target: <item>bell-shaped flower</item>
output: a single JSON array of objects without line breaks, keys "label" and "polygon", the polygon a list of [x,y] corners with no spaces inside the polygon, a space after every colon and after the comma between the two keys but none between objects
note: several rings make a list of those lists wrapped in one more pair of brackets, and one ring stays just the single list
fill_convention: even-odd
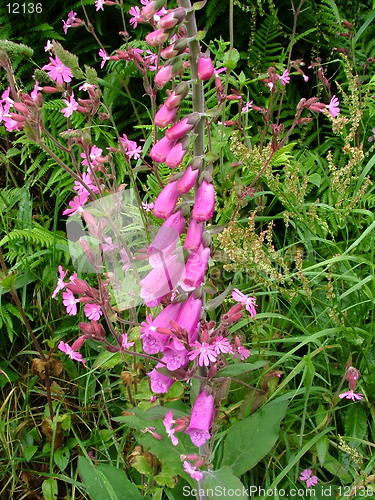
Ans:
[{"label": "bell-shaped flower", "polygon": [[167,156],[173,147],[174,145],[174,141],[170,141],[165,135],[162,139],[155,143],[155,144],[152,148],[149,154],[154,161],[158,163],[164,162]]},{"label": "bell-shaped flower", "polygon": [[215,192],[213,184],[209,183],[204,179],[202,183],[199,187],[196,196],[195,202],[192,213],[192,217],[199,222],[208,221],[212,216],[214,211],[215,199]]},{"label": "bell-shaped flower", "polygon": [[187,351],[181,342],[175,338],[172,338],[169,344],[165,346],[163,352],[164,356],[163,356],[162,360],[167,363],[167,368],[172,371],[176,370],[182,367],[186,367],[189,361],[188,354],[187,356]]},{"label": "bell-shaped flower", "polygon": [[180,284],[181,288],[185,291],[192,291],[198,288],[203,281],[208,267],[208,263],[210,255],[210,248],[204,248],[202,244],[197,251],[191,252],[187,261],[183,272],[180,280]]},{"label": "bell-shaped flower", "polygon": [[169,64],[161,67],[161,68],[155,76],[154,83],[160,88],[164,87],[172,78],[173,74],[173,68],[171,64]]},{"label": "bell-shaped flower", "polygon": [[176,205],[179,196],[179,192],[177,190],[177,181],[174,181],[167,184],[163,189],[157,198],[154,205],[154,209],[153,213],[155,217],[166,219],[171,215]]},{"label": "bell-shaped flower", "polygon": [[197,251],[200,246],[202,242],[202,238],[204,227],[204,222],[198,222],[192,218],[189,225],[186,236],[184,244],[185,248],[191,251]]},{"label": "bell-shaped flower", "polygon": [[205,388],[198,396],[195,401],[193,407],[189,428],[184,432],[190,436],[191,440],[195,446],[199,447],[205,444],[210,437],[209,429],[210,429],[214,411],[214,396],[206,394]]},{"label": "bell-shaped flower", "polygon": [[192,169],[191,165],[189,165],[186,170],[182,177],[180,179],[177,184],[177,190],[178,190],[180,194],[187,194],[194,185],[198,177],[199,171],[198,169],[194,170]]},{"label": "bell-shaped flower", "polygon": [[163,350],[169,339],[169,335],[158,333],[155,329],[159,327],[166,328],[170,327],[170,321],[173,320],[175,321],[182,305],[177,303],[175,304],[171,304],[164,308],[153,320],[151,315],[147,316],[147,322],[143,322],[140,331],[141,335],[140,336],[143,342],[143,350],[148,354],[155,354]]},{"label": "bell-shaped flower", "polygon": [[[173,147],[167,156],[165,160],[166,165],[173,169],[179,166],[181,163],[187,151],[186,147],[185,141],[181,141],[183,142],[177,142]],[[177,186],[177,181],[176,184]]]},{"label": "bell-shaped flower", "polygon": [[178,108],[167,108],[164,104],[157,112],[155,115],[154,119],[154,123],[158,126],[162,128],[163,128],[170,124],[175,116]]},{"label": "bell-shaped flower", "polygon": [[189,343],[193,343],[196,341],[198,333],[198,325],[202,310],[202,303],[201,299],[195,299],[192,293],[189,298],[183,304],[176,320],[176,323],[187,330],[189,337]]},{"label": "bell-shaped flower", "polygon": [[158,231],[149,248],[149,252],[150,256],[149,260],[151,267],[159,267],[163,265],[163,261],[167,260],[176,247],[176,245],[185,225],[185,220],[181,213],[180,209],[165,221]]},{"label": "bell-shaped flower", "polygon": [[166,29],[170,29],[183,22],[186,16],[186,9],[180,7],[170,11],[164,16],[160,19],[158,23],[160,27],[161,28]]},{"label": "bell-shaped flower", "polygon": [[181,82],[174,90],[169,96],[164,103],[165,106],[169,108],[173,108],[179,106],[179,105],[186,96],[188,94],[189,88],[188,84],[185,82]]},{"label": "bell-shaped flower", "polygon": [[165,366],[159,362],[154,370],[146,374],[150,377],[151,385],[151,390],[155,393],[166,393],[175,381],[169,377],[158,372],[157,369],[158,368]]},{"label": "bell-shaped flower", "polygon": [[182,138],[194,128],[198,123],[200,119],[200,114],[197,112],[193,112],[174,125],[165,132],[167,138],[172,141],[176,141]]},{"label": "bell-shaped flower", "polygon": [[210,57],[205,57],[203,56],[198,59],[198,70],[197,75],[199,79],[205,81],[205,80],[209,80],[214,74],[214,67]]},{"label": "bell-shaped flower", "polygon": [[167,41],[170,35],[168,31],[166,31],[163,29],[159,29],[147,34],[145,38],[146,41],[150,47],[155,47],[162,44]]}]

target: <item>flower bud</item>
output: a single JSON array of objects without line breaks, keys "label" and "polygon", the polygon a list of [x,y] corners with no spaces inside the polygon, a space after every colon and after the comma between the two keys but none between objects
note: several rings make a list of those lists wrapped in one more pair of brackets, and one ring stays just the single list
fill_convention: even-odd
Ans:
[{"label": "flower bud", "polygon": [[165,133],[166,137],[171,140],[176,141],[182,138],[194,128],[198,123],[200,119],[200,114],[197,112],[193,112],[174,125],[169,129]]},{"label": "flower bud", "polygon": [[169,108],[164,105],[163,106],[162,105],[156,114],[155,113],[154,122],[159,127],[163,128],[170,124],[173,119],[175,116],[178,108]]},{"label": "flower bud", "polygon": [[186,96],[188,94],[189,88],[188,84],[185,82],[181,82],[175,89],[166,100],[163,104],[168,108],[172,108],[177,107]]},{"label": "flower bud", "polygon": [[73,343],[72,348],[73,351],[78,351],[82,346],[87,338],[87,336],[86,335],[82,335]]},{"label": "flower bud", "polygon": [[141,13],[141,17],[145,20],[150,20],[165,4],[165,0],[153,0],[143,7]]},{"label": "flower bud", "polygon": [[197,75],[199,79],[205,81],[205,80],[209,80],[214,74],[214,69],[213,64],[210,58],[203,56],[199,58],[198,63],[198,71]]},{"label": "flower bud", "polygon": [[177,142],[168,154],[165,160],[166,165],[170,167],[170,168],[174,168],[178,167],[181,163],[187,151],[188,150],[184,148],[184,146],[183,142]]},{"label": "flower bud", "polygon": [[155,201],[154,210],[153,212],[155,216],[159,218],[166,219],[171,215],[177,203],[179,193],[176,188],[177,180],[166,185]]},{"label": "flower bud", "polygon": [[182,177],[179,180],[177,186],[177,190],[178,190],[180,194],[187,194],[194,185],[197,179],[199,173],[199,169],[193,170],[192,169],[191,165],[189,165],[186,170]]},{"label": "flower bud", "polygon": [[152,148],[149,154],[154,161],[158,163],[164,162],[167,156],[173,147],[174,143],[174,141],[170,141],[167,137],[164,137],[156,143],[155,144]]},{"label": "flower bud", "polygon": [[170,33],[169,32],[162,29],[158,29],[146,35],[145,39],[146,41],[150,47],[155,47],[162,44],[169,39],[170,35]]},{"label": "flower bud", "polygon": [[170,29],[183,22],[186,16],[186,9],[180,7],[171,11],[160,19],[158,23],[160,27],[161,28],[166,29]]},{"label": "flower bud", "polygon": [[215,193],[213,184],[209,183],[204,179],[202,183],[199,187],[197,192],[196,199],[193,209],[192,216],[195,219],[199,222],[207,221],[212,217],[214,209],[215,201]]},{"label": "flower bud", "polygon": [[205,443],[210,437],[209,429],[210,428],[214,410],[214,399],[212,395],[207,395],[204,389],[197,397],[193,406],[190,424],[185,433],[190,435],[190,437],[194,445],[199,447],[205,444]]},{"label": "flower bud", "polygon": [[58,91],[59,90],[54,87],[48,86],[44,86],[43,88],[42,86],[42,91],[46,93],[49,93],[50,94],[58,92]]},{"label": "flower bud", "polygon": [[155,77],[154,81],[156,85],[160,88],[164,87],[172,78],[173,73],[173,69],[171,64],[167,65],[164,65],[158,72]]},{"label": "flower bud", "polygon": [[165,59],[171,59],[185,52],[185,51],[187,47],[187,39],[185,38],[179,38],[172,44],[167,47],[161,51],[161,56]]},{"label": "flower bud", "polygon": [[193,218],[192,218],[188,228],[184,244],[185,248],[191,251],[197,250],[200,246],[202,242],[202,237],[204,226],[203,222],[198,222]]}]

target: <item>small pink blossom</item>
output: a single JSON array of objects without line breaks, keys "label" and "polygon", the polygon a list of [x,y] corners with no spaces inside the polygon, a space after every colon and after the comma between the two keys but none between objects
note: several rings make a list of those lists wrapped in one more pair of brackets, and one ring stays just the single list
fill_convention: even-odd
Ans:
[{"label": "small pink blossom", "polygon": [[84,311],[85,314],[87,318],[91,320],[98,321],[103,313],[102,312],[100,306],[95,304],[85,304]]},{"label": "small pink blossom", "polygon": [[305,469],[301,474],[300,478],[298,478],[302,481],[306,481],[306,485],[308,488],[317,484],[318,483],[318,479],[317,476],[312,476],[312,470],[310,469]]},{"label": "small pink blossom", "polygon": [[104,6],[105,0],[95,0],[95,4],[96,10],[97,11],[101,10],[104,11]]},{"label": "small pink blossom", "polygon": [[339,115],[340,111],[339,104],[340,104],[338,99],[335,94],[331,99],[329,105],[326,105],[326,107],[333,118],[337,117]]},{"label": "small pink blossom", "polygon": [[34,88],[30,95],[33,100],[36,101],[38,94],[39,86],[38,86],[39,84],[37,80],[35,82]]},{"label": "small pink blossom", "polygon": [[110,60],[110,59],[106,52],[102,49],[99,50],[99,55],[102,59],[101,66],[100,64],[101,69],[103,68],[106,62],[106,61]]},{"label": "small pink blossom", "polygon": [[86,202],[88,197],[88,192],[84,193],[79,196],[75,196],[74,199],[69,202],[70,209],[66,209],[63,213],[63,215],[73,216],[76,212],[82,212],[83,210],[82,206],[83,207]]},{"label": "small pink blossom", "polygon": [[354,401],[363,399],[363,395],[362,394],[354,393],[354,391],[353,390],[349,390],[349,391],[339,394],[339,398],[342,399],[344,398],[353,400]]},{"label": "small pink blossom", "polygon": [[245,104],[246,105],[241,108],[242,113],[246,113],[250,111],[249,110],[253,107],[252,106],[253,101],[249,101]]},{"label": "small pink blossom", "polygon": [[136,343],[134,342],[129,342],[128,339],[128,335],[129,334],[125,333],[123,334],[122,335],[122,346],[124,349],[128,349]]},{"label": "small pink blossom", "polygon": [[66,308],[69,315],[76,315],[77,313],[77,305],[78,299],[75,298],[72,292],[68,289],[67,291],[63,292],[63,304]]},{"label": "small pink blossom", "polygon": [[55,298],[57,294],[60,290],[64,289],[67,283],[66,283],[63,281],[68,271],[67,269],[64,273],[61,264],[58,268],[58,269],[60,276],[58,279],[57,285],[52,295],[52,298]]},{"label": "small pink blossom", "polygon": [[165,427],[168,437],[170,437],[173,445],[176,446],[178,445],[178,438],[174,435],[175,431],[176,430],[171,428],[175,422],[173,418],[173,414],[172,410],[169,410],[166,414],[163,423]]},{"label": "small pink blossom", "polygon": [[68,17],[67,21],[62,20],[63,24],[64,33],[67,34],[67,30],[71,27],[72,23],[74,23],[77,13],[72,10],[71,10],[68,15]]},{"label": "small pink blossom", "polygon": [[235,288],[232,293],[232,298],[236,301],[246,305],[246,309],[250,314],[251,318],[253,318],[256,314],[256,302],[255,304],[256,299],[247,295],[244,294],[236,288]]},{"label": "small pink blossom", "polygon": [[78,103],[75,100],[73,92],[69,100],[64,99],[64,103],[66,104],[66,107],[61,110],[65,117],[69,118],[78,107]]},{"label": "small pink blossom", "polygon": [[141,146],[137,146],[137,144],[135,141],[129,140],[126,134],[123,134],[123,135],[122,139],[120,136],[120,141],[123,147],[126,154],[129,158],[135,159],[139,159],[141,154],[142,150]]},{"label": "small pink blossom", "polygon": [[157,68],[156,64],[157,62],[158,57],[156,53],[155,55],[151,50],[147,49],[146,52],[148,55],[145,56],[145,61],[147,64],[148,69],[151,71],[155,71]]},{"label": "small pink blossom", "polygon": [[213,345],[214,349],[217,354],[224,353],[228,353],[232,351],[232,348],[230,344],[228,339],[223,337],[224,336],[220,336],[216,337],[213,343]]},{"label": "small pink blossom", "polygon": [[290,82],[290,78],[289,73],[287,69],[285,69],[283,73],[280,77],[281,84],[284,86]]},{"label": "small pink blossom", "polygon": [[136,7],[131,7],[130,11],[129,9],[129,13],[132,17],[133,16],[129,21],[132,26],[133,24],[133,28],[137,28],[137,23],[142,22],[143,22],[143,20],[140,14],[140,10],[138,6],[134,6]]},{"label": "small pink blossom", "polygon": [[71,346],[68,344],[61,341],[58,346],[58,349],[68,355],[71,359],[76,361],[81,362],[84,364],[87,362],[83,359],[81,354],[73,350]]},{"label": "small pink blossom", "polygon": [[[96,165],[98,161],[101,157],[102,151],[103,150],[97,147],[98,146],[93,145],[90,151],[89,157],[91,166],[96,166]],[[87,157],[85,153],[81,153],[81,158],[83,158],[82,165],[85,166],[89,166]]]},{"label": "small pink blossom", "polygon": [[152,211],[154,207],[154,203],[150,202],[152,203],[142,202],[142,207],[146,212],[150,212]]},{"label": "small pink blossom", "polygon": [[[128,271],[131,265],[130,262],[129,257],[125,249],[121,249],[120,252],[121,256],[122,254],[121,261],[124,264],[122,268],[125,272]],[[134,253],[130,252],[131,256],[133,256],[133,254]]]},{"label": "small pink blossom", "polygon": [[50,56],[50,63],[42,67],[42,70],[46,70],[52,80],[54,80],[61,85],[63,81],[67,83],[71,81],[72,75],[70,68],[64,66],[60,60],[56,54],[55,60]]},{"label": "small pink blossom", "polygon": [[113,253],[117,247],[118,249],[118,245],[117,243],[113,243],[111,237],[106,237],[108,238],[104,238],[105,243],[103,244],[102,245],[102,249],[104,252],[108,252],[113,254]]},{"label": "small pink blossom", "polygon": [[44,49],[46,52],[49,51],[53,50],[53,45],[50,41],[48,38],[46,46],[45,45]]},{"label": "small pink blossom", "polygon": [[[89,173],[82,173],[81,176],[82,180],[87,186],[89,188],[95,193],[99,193],[99,189],[97,185],[93,184],[93,182]],[[89,193],[86,189],[80,182],[76,180],[74,184],[74,185],[73,189],[76,190],[78,195],[84,195],[84,193],[87,197]]]},{"label": "small pink blossom", "polygon": [[203,345],[197,341],[190,346],[196,348],[196,349],[188,353],[188,357],[192,360],[199,356],[199,366],[209,366],[210,362],[216,362],[217,358],[217,353],[215,350],[214,346],[210,345],[204,342]]},{"label": "small pink blossom", "polygon": [[205,475],[190,464],[190,463],[185,460],[183,463],[184,470],[190,475],[192,479],[194,479],[198,481],[202,479],[204,476]]}]

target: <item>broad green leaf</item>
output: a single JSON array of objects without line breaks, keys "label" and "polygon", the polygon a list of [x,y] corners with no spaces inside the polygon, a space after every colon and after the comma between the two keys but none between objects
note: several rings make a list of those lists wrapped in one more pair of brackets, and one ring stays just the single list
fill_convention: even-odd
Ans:
[{"label": "broad green leaf", "polygon": [[124,361],[122,356],[120,352],[115,353],[111,353],[107,351],[102,351],[98,356],[95,361],[94,364],[94,368],[111,369],[113,368]]},{"label": "broad green leaf", "polygon": [[253,468],[271,449],[275,443],[278,437],[280,424],[285,415],[288,401],[278,401],[280,400],[268,404],[252,415],[234,425],[229,431],[225,439],[224,450],[222,465],[228,465],[233,468],[233,473],[238,476]]},{"label": "broad green leaf", "polygon": [[167,464],[164,464],[161,471],[158,475],[156,475],[154,479],[159,486],[166,486],[170,488],[174,488],[176,484],[175,480],[173,479],[175,476],[175,471],[172,467],[171,469]]},{"label": "broad green leaf", "polygon": [[221,500],[224,498],[229,498],[227,491],[232,489],[234,494],[233,498],[240,500],[248,499],[247,490],[239,479],[233,473],[232,469],[228,466],[223,466],[222,468],[216,471],[207,471],[202,482],[202,486],[206,491],[208,500]]},{"label": "broad green leaf", "polygon": [[326,459],[324,464],[324,468],[329,472],[340,479],[347,482],[351,482],[352,478],[348,471],[345,469],[341,462],[340,462],[333,457],[329,455],[328,455]]},{"label": "broad green leaf", "polygon": [[54,460],[56,464],[60,469],[62,471],[64,471],[67,466],[69,462],[70,457],[70,453],[68,448],[64,447],[65,448],[61,448],[57,449],[54,455]]},{"label": "broad green leaf", "polygon": [[327,454],[329,446],[329,441],[327,435],[323,436],[317,441],[316,445],[316,449],[320,465],[323,466],[325,461],[325,458]]},{"label": "broad green leaf", "polygon": [[153,474],[153,469],[148,463],[145,457],[141,455],[135,457],[135,460],[132,460],[131,466],[134,468],[141,474],[152,476]]},{"label": "broad green leaf", "polygon": [[130,482],[125,471],[109,465],[102,464],[96,467],[90,460],[84,457],[79,457],[78,464],[78,469],[86,489],[92,500],[150,500],[150,497],[143,497],[135,484]]},{"label": "broad green leaf", "polygon": [[32,446],[28,446],[24,451],[24,456],[26,461],[29,462],[32,458],[38,449],[38,446],[34,445],[30,445]]},{"label": "broad green leaf", "polygon": [[42,487],[43,497],[44,495],[45,500],[56,500],[58,493],[58,489],[57,480],[53,478],[49,478],[43,482]]},{"label": "broad green leaf", "polygon": [[[367,432],[367,417],[366,412],[361,404],[352,403],[347,407],[345,415],[345,433],[347,437],[355,438],[360,439],[365,439]],[[349,446],[356,448],[358,448],[360,444],[355,440],[349,440]]]}]

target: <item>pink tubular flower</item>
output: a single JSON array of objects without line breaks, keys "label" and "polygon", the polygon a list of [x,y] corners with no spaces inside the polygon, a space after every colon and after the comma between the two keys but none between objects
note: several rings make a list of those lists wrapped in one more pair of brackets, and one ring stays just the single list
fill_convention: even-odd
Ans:
[{"label": "pink tubular flower", "polygon": [[176,141],[182,138],[194,128],[198,123],[200,119],[199,113],[193,112],[185,117],[179,122],[174,125],[165,132],[167,138],[172,141]]},{"label": "pink tubular flower", "polygon": [[84,365],[86,361],[83,359],[81,354],[73,350],[68,344],[61,341],[58,346],[58,349],[68,355],[71,359],[83,363]]},{"label": "pink tubular flower", "polygon": [[184,244],[185,248],[191,251],[197,251],[200,246],[202,242],[202,239],[204,227],[204,223],[198,222],[192,218],[189,225],[186,236]]},{"label": "pink tubular flower", "polygon": [[344,398],[349,399],[354,401],[363,399],[363,395],[362,394],[354,393],[354,391],[353,390],[349,390],[349,391],[339,394],[339,398],[342,399]]},{"label": "pink tubular flower", "polygon": [[169,108],[173,108],[179,106],[180,104],[186,96],[188,94],[189,88],[188,84],[185,82],[181,82],[174,90],[165,101],[164,105]]},{"label": "pink tubular flower", "polygon": [[318,483],[318,479],[317,476],[312,476],[312,470],[310,469],[305,469],[301,474],[300,478],[298,478],[302,481],[306,481],[306,485],[308,488],[317,484]]},{"label": "pink tubular flower", "polygon": [[163,88],[172,78],[173,72],[173,68],[171,64],[167,65],[165,65],[159,70],[155,76],[154,82],[159,88]]},{"label": "pink tubular flower", "polygon": [[77,313],[77,305],[78,299],[75,298],[72,292],[69,289],[65,292],[63,292],[63,304],[66,308],[69,315],[76,315]]},{"label": "pink tubular flower", "polygon": [[197,480],[195,481],[200,481],[204,476],[204,474],[200,471],[194,467],[187,461],[185,460],[183,463],[184,470],[189,474],[191,478]]},{"label": "pink tubular flower", "polygon": [[186,329],[188,333],[189,343],[193,343],[196,341],[198,333],[198,326],[201,313],[202,309],[202,303],[201,299],[195,299],[192,293],[182,306],[178,316],[176,322],[179,326]]},{"label": "pink tubular flower", "polygon": [[339,104],[340,104],[338,99],[335,94],[331,99],[331,100],[328,106],[327,104],[326,107],[333,118],[334,118],[338,116],[340,112]]},{"label": "pink tubular flower", "polygon": [[205,342],[202,344],[197,341],[190,345],[196,349],[188,353],[190,360],[192,360],[199,356],[199,360],[198,362],[200,366],[209,366],[210,362],[215,363],[217,359],[217,354],[214,347]]},{"label": "pink tubular flower", "polygon": [[158,29],[146,35],[145,39],[149,46],[151,47],[155,47],[161,45],[168,40],[169,36],[169,32],[162,29]]},{"label": "pink tubular flower", "polygon": [[66,83],[70,82],[73,75],[68,67],[64,66],[60,60],[56,54],[55,60],[50,56],[50,63],[42,67],[42,70],[46,70],[49,75],[51,79],[55,80],[58,84],[62,84],[64,80]]},{"label": "pink tubular flower", "polygon": [[154,212],[153,212],[156,217],[166,219],[171,215],[177,203],[179,197],[179,193],[176,187],[177,185],[177,181],[173,181],[166,185],[161,192],[155,201]]},{"label": "pink tubular flower", "polygon": [[284,86],[290,82],[290,78],[289,73],[287,69],[285,69],[283,73],[280,77],[281,84]]},{"label": "pink tubular flower", "polygon": [[352,366],[348,366],[346,370],[345,377],[346,380],[349,381],[349,386],[350,390],[354,390],[356,386],[357,381],[360,376],[360,372],[356,368]]},{"label": "pink tubular flower", "polygon": [[87,303],[89,304],[85,304],[84,311],[85,314],[87,318],[91,320],[98,321],[103,313],[99,305],[93,304]]},{"label": "pink tubular flower", "polygon": [[177,369],[186,367],[189,361],[187,355],[187,351],[181,342],[175,338],[172,338],[169,344],[167,344],[164,348],[162,361],[167,362],[167,368],[171,371],[177,370]]},{"label": "pink tubular flower", "polygon": [[177,185],[177,189],[180,194],[187,194],[194,185],[198,177],[199,171],[199,169],[194,170],[193,171],[191,166],[189,165],[186,170],[184,174],[178,182]]},{"label": "pink tubular flower", "polygon": [[78,108],[78,104],[75,100],[73,92],[69,100],[64,99],[64,103],[66,104],[66,107],[61,110],[65,117],[70,117],[73,113]]},{"label": "pink tubular flower", "polygon": [[214,396],[206,394],[205,388],[198,396],[195,401],[193,407],[189,426],[185,433],[189,435],[194,445],[199,447],[205,444],[205,443],[210,437],[209,431],[214,411]]},{"label": "pink tubular flower", "polygon": [[198,189],[192,213],[192,217],[199,222],[208,221],[212,216],[214,211],[215,199],[215,192],[213,184],[209,183],[204,179]]},{"label": "pink tubular flower", "polygon": [[176,143],[168,154],[165,160],[166,165],[173,169],[178,167],[181,163],[187,151],[188,150],[184,148],[183,140],[183,142],[178,142]]},{"label": "pink tubular flower", "polygon": [[235,288],[232,293],[232,298],[236,301],[246,305],[246,309],[250,314],[251,318],[253,318],[256,314],[256,302],[255,304],[256,299],[247,295],[244,294],[236,288]]},{"label": "pink tubular flower", "polygon": [[158,111],[155,115],[154,119],[154,123],[158,126],[162,128],[163,128],[170,124],[174,118],[176,114],[178,108],[167,108],[164,104]]},{"label": "pink tubular flower", "polygon": [[177,242],[183,230],[185,224],[185,220],[181,213],[180,209],[165,221],[158,231],[155,237],[149,247],[150,263],[152,267],[159,267],[163,265],[163,260],[167,260],[176,247]]},{"label": "pink tubular flower", "polygon": [[169,377],[158,372],[156,368],[160,368],[165,365],[158,363],[155,369],[146,374],[150,377],[151,386],[151,390],[155,393],[166,393],[174,382],[174,380]]},{"label": "pink tubular flower", "polygon": [[210,255],[210,247],[204,248],[202,244],[201,244],[197,251],[192,251],[188,258],[183,272],[180,280],[180,284],[181,288],[185,291],[192,291],[198,288],[203,281],[208,267],[208,263]]},{"label": "pink tubular flower", "polygon": [[171,304],[164,308],[152,321],[152,316],[150,315],[146,317],[147,322],[143,322],[140,331],[140,337],[143,343],[143,349],[146,354],[156,354],[163,350],[169,338],[170,335],[158,333],[155,329],[159,327],[165,328],[169,328],[171,320],[175,321],[181,308],[181,304]]},{"label": "pink tubular flower", "polygon": [[178,24],[182,23],[184,20],[186,16],[186,9],[180,7],[170,11],[159,20],[159,26],[163,29],[169,30]]},{"label": "pink tubular flower", "polygon": [[173,147],[174,143],[174,142],[169,140],[165,135],[162,139],[155,143],[151,150],[149,154],[152,159],[156,162],[159,163],[164,162],[167,156]]},{"label": "pink tubular flower", "polygon": [[208,57],[200,57],[198,60],[198,70],[197,75],[199,79],[205,81],[205,80],[209,80],[214,74],[214,67],[212,62],[210,58]]}]

